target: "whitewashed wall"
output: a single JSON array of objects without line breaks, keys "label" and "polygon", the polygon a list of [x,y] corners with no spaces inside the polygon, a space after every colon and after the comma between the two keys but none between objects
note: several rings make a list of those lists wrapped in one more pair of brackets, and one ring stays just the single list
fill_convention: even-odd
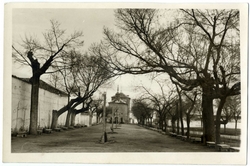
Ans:
[{"label": "whitewashed wall", "polygon": [[[26,130],[30,129],[29,128],[30,114],[30,101],[31,89],[31,85],[26,82],[23,81],[16,78],[12,77],[12,125],[11,127],[13,131],[17,131],[21,128],[24,128]],[[50,92],[40,88],[39,91],[39,97],[38,118],[38,125],[41,127],[50,127],[52,118],[52,110],[57,110],[66,105],[67,101],[67,97],[61,97],[60,95],[53,93]],[[60,116],[58,120],[58,124],[64,124],[65,122],[66,117],[66,113],[65,113]]]},{"label": "whitewashed wall", "polygon": [[12,130],[18,130],[22,127],[26,129],[28,129],[30,116],[29,110],[30,106],[30,97],[31,89],[30,85],[26,83],[15,78],[12,78],[12,120],[12,127],[11,125]]},{"label": "whitewashed wall", "polygon": [[[81,113],[77,115],[76,114],[75,120],[75,124],[86,125],[86,126],[90,126],[90,125],[89,121],[90,123],[90,118],[91,118],[88,113],[81,114]],[[92,117],[92,125],[96,124],[97,123],[96,118],[96,113],[94,113]]]}]

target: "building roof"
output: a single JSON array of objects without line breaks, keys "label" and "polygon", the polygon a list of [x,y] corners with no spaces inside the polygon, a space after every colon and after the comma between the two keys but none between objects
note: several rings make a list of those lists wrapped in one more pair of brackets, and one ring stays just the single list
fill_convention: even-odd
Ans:
[{"label": "building roof", "polygon": [[[64,92],[56,88],[55,88],[42,80],[40,80],[40,88],[55,94],[60,94],[62,96],[67,96],[67,93]],[[29,78],[21,78],[14,75],[12,75],[12,77],[27,83],[30,84],[32,84],[29,82]]]},{"label": "building roof", "polygon": [[125,101],[121,99],[115,99],[110,102],[109,103],[109,104],[113,103],[122,104],[127,104],[126,101]]},{"label": "building roof", "polygon": [[128,95],[125,95],[125,94],[121,92],[117,92],[114,96],[111,97],[113,98],[117,98],[118,97],[122,98],[126,98],[130,99]]},{"label": "building roof", "polygon": [[124,93],[117,91],[117,93],[113,96],[111,98],[112,101],[108,103],[111,104],[123,104],[127,105],[128,104],[128,100],[130,100],[129,96],[124,94]]}]

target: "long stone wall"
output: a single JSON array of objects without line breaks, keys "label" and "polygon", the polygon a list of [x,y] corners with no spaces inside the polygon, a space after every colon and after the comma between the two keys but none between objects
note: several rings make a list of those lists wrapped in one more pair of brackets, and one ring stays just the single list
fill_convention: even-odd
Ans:
[{"label": "long stone wall", "polygon": [[[29,129],[30,117],[30,113],[31,85],[24,80],[20,79],[16,77],[12,77],[12,112],[11,116],[12,118],[12,122],[11,127],[12,131],[18,131],[21,129],[27,130]],[[67,103],[67,97],[60,94],[57,94],[41,88],[39,90],[39,96],[38,119],[38,127],[43,128],[50,128],[52,120],[52,110],[57,110],[66,105]],[[78,114],[75,119],[75,124],[87,125],[88,126],[90,125],[89,118],[90,118],[88,114]],[[65,112],[59,117],[58,122],[58,126],[64,126],[65,124],[67,112]],[[92,120],[92,124],[96,124],[96,117],[94,113]]]},{"label": "long stone wall", "polygon": [[[31,85],[24,81],[17,78],[12,77],[12,127],[11,125],[12,131],[19,131],[22,127],[22,129],[27,130],[29,129],[30,115],[30,113]],[[67,97],[64,97],[60,95],[53,93],[50,92],[40,88],[39,91],[39,97],[38,118],[38,127],[44,128],[45,127],[50,127],[52,118],[52,110],[56,110],[64,106],[67,102]],[[65,113],[59,117],[58,124],[63,124],[65,121],[66,117],[66,113]]]},{"label": "long stone wall", "polygon": [[93,125],[97,123],[96,118],[96,114],[95,112],[92,116],[92,120],[91,121],[91,116],[87,113],[81,113],[83,114],[79,113],[81,114],[76,115],[75,120],[75,124],[77,124],[89,126]]}]

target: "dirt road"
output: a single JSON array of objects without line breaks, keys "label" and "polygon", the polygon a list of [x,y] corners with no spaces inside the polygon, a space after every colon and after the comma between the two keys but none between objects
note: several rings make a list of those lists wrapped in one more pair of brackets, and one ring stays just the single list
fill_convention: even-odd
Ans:
[{"label": "dirt road", "polygon": [[102,125],[98,125],[94,126],[76,129],[59,132],[54,132],[51,134],[45,134],[34,136],[28,135],[28,138],[20,138],[14,137],[12,138],[11,147],[12,153],[53,153],[90,152],[215,152],[215,149],[211,149],[207,147],[200,144],[195,144],[187,142],[171,137],[167,135],[163,135],[157,132],[149,130],[139,126],[135,125],[123,124],[119,128],[114,130],[112,134],[108,123],[107,128],[108,142],[104,143],[100,143],[100,139],[102,135]]}]

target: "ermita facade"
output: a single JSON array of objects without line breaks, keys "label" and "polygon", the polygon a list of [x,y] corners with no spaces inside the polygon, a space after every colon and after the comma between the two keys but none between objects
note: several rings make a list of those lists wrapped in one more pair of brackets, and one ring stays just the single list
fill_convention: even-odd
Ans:
[{"label": "ermita facade", "polygon": [[[129,96],[124,94],[124,93],[121,92],[120,93],[118,89],[117,92],[114,96],[111,97],[111,102],[109,102],[109,107],[111,107],[113,113],[114,122],[123,123],[130,123],[130,100],[131,100]],[[112,114],[110,115],[109,115],[112,120]]]}]

